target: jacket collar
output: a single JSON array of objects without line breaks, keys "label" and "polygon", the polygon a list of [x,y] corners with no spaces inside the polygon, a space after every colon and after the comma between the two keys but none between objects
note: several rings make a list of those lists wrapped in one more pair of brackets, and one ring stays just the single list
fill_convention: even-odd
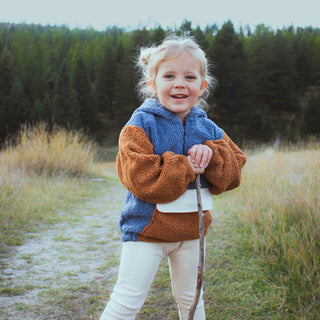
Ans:
[{"label": "jacket collar", "polygon": [[[153,115],[165,118],[174,122],[179,121],[181,121],[180,120],[177,115],[167,109],[162,105],[155,99],[151,98],[145,100],[143,104],[134,112],[138,113],[141,112],[145,112]],[[207,118],[207,116],[204,110],[198,106],[194,106],[190,111],[186,118],[186,122],[192,121],[191,122],[197,118],[202,117]]]}]

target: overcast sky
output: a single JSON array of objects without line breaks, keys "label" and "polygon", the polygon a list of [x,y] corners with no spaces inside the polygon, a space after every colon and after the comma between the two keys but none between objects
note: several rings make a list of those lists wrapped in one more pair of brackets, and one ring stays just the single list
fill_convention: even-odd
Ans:
[{"label": "overcast sky", "polygon": [[109,26],[127,27],[133,29],[144,27],[154,27],[160,25],[164,28],[179,26],[186,19],[192,22],[192,27],[198,26],[203,27],[216,23],[219,27],[230,18],[236,28],[249,25],[253,29],[257,24],[262,23],[275,29],[289,26],[300,27],[310,26],[315,27],[320,27],[320,0],[267,0],[263,1],[255,0],[161,0],[157,1],[145,0],[16,0],[0,0],[0,22],[27,23],[58,25],[66,25],[72,28],[87,28],[92,27],[97,30],[104,30]]}]

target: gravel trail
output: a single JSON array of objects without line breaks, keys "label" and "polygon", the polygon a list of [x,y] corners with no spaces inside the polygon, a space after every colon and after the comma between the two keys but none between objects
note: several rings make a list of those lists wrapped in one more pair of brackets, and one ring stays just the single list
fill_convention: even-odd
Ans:
[{"label": "gravel trail", "polygon": [[[111,290],[117,274],[118,262],[120,254],[120,232],[118,226],[118,219],[125,196],[125,190],[117,179],[112,178],[111,182],[106,183],[106,191],[103,197],[86,202],[79,210],[72,209],[68,212],[60,212],[64,222],[58,223],[47,229],[38,233],[30,234],[24,245],[16,247],[8,257],[4,257],[3,262],[4,268],[0,270],[1,293],[0,298],[0,319],[20,320],[41,319],[97,319],[106,298],[107,292]],[[97,179],[95,183],[102,183],[103,180]],[[113,174],[111,169],[109,173]]]}]

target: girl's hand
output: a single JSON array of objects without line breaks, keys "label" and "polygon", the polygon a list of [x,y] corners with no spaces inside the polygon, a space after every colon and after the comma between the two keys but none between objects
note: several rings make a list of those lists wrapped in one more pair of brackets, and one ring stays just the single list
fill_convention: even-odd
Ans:
[{"label": "girl's hand", "polygon": [[199,144],[200,145],[195,145],[188,150],[188,158],[196,174],[200,174],[204,173],[206,167],[207,167],[212,156],[212,149],[205,145]]}]

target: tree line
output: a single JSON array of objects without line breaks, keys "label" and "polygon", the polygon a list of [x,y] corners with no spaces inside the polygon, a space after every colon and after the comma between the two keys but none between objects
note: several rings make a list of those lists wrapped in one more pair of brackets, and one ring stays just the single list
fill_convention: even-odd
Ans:
[{"label": "tree line", "polygon": [[280,136],[283,140],[295,141],[311,136],[320,136],[320,28],[301,28],[289,27],[275,30],[262,24],[256,26],[255,30],[241,28],[236,31],[231,21],[226,22],[219,28],[216,24],[210,25],[203,29],[198,26],[193,28],[191,22],[186,20],[176,30],[164,29],[160,26],[149,29],[144,28],[131,31],[116,27],[111,27],[102,32],[91,29],[70,29],[65,26],[45,26],[29,24],[16,24],[0,23],[0,138],[2,142],[16,132],[22,124],[44,121],[50,126],[54,124],[84,130],[101,143],[115,139],[135,108],[141,103],[136,88],[139,77],[135,64],[140,47],[159,43],[169,34],[193,36],[206,53],[214,75],[218,81],[218,85],[207,100],[207,114],[239,144],[250,141],[261,142],[269,142]]}]

